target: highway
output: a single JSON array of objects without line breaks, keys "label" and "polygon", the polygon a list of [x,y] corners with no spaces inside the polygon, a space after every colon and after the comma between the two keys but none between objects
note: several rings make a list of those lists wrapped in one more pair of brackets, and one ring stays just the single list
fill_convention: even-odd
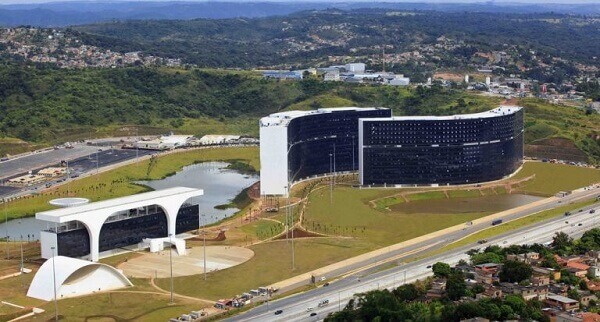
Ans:
[{"label": "highway", "polygon": [[[591,215],[589,206],[567,217],[562,216],[542,223],[516,230],[489,240],[486,244],[480,245],[476,243],[439,255],[380,271],[375,267],[369,270],[374,273],[363,272],[352,273],[330,283],[330,285],[273,301],[228,319],[225,321],[314,321],[321,320],[328,314],[344,307],[354,294],[375,289],[393,288],[405,283],[410,283],[423,278],[432,274],[431,269],[426,267],[436,262],[445,262],[451,265],[455,264],[461,259],[469,260],[466,251],[473,248],[481,248],[494,244],[505,246],[516,244],[544,243],[550,241],[556,232],[562,231],[574,237],[579,237],[587,230],[600,225],[600,221],[596,217],[600,212],[600,205],[594,205],[595,213]],[[434,242],[434,246],[428,248],[418,247],[416,251],[404,250],[408,255],[394,255],[394,260],[401,262],[432,250],[446,244],[452,240],[458,239],[460,235],[467,235],[481,229],[489,227],[489,223],[483,227],[473,226],[468,228],[468,233],[464,230],[457,233],[445,236],[443,240]],[[560,201],[566,203],[599,193],[599,188],[584,190]],[[328,305],[319,308],[318,303],[324,300],[329,300]],[[282,310],[282,314],[274,315],[276,310]],[[528,212],[533,213],[541,210],[533,209]],[[317,313],[316,317],[309,315],[313,312]],[[314,308],[308,313],[308,307]],[[556,201],[553,206],[557,206]]]}]

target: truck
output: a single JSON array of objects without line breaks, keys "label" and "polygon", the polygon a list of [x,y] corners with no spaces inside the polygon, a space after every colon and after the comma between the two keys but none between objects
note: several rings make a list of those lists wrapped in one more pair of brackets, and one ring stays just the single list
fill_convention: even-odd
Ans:
[{"label": "truck", "polygon": [[494,225],[498,225],[502,223],[503,221],[502,219],[498,219],[491,222],[493,223],[490,224]]},{"label": "truck", "polygon": [[326,300],[323,300],[318,303],[318,307],[320,308],[328,305],[329,304],[329,300],[328,299],[324,299]]}]

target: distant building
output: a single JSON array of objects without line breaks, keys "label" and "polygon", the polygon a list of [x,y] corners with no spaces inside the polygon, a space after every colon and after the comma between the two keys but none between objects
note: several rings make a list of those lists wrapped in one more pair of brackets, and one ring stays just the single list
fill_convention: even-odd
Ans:
[{"label": "distant building", "polygon": [[186,135],[169,135],[151,140],[141,140],[134,143],[135,148],[150,150],[169,150],[188,145],[190,140],[194,136]]},{"label": "distant building", "polygon": [[349,63],[351,64],[347,64],[343,67],[349,72],[356,73],[364,73],[366,68],[366,65],[363,63]]},{"label": "distant building", "polygon": [[302,71],[297,71],[277,70],[273,70],[269,71],[264,71],[263,73],[263,78],[286,79],[299,80],[303,79],[303,75]]},{"label": "distant building", "polygon": [[410,78],[406,77],[395,77],[387,82],[388,85],[397,86],[408,86],[410,83]]},{"label": "distant building", "polygon": [[576,309],[580,306],[578,301],[564,296],[552,294],[553,295],[548,295],[545,301],[546,304],[550,306],[559,308],[564,311],[567,311]]},{"label": "distant building", "polygon": [[339,70],[335,69],[336,70],[329,71],[324,74],[324,81],[340,81],[340,74]]},{"label": "distant building", "polygon": [[206,135],[201,138],[197,142],[201,145],[213,145],[226,144],[240,139],[240,136],[234,135]]}]

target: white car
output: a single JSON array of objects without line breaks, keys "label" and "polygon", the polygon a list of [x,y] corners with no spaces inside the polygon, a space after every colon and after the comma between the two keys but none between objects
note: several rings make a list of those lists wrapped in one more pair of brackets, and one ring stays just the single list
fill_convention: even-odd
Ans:
[{"label": "white car", "polygon": [[313,310],[315,308],[311,307],[307,307],[306,310],[306,312],[309,312]]}]

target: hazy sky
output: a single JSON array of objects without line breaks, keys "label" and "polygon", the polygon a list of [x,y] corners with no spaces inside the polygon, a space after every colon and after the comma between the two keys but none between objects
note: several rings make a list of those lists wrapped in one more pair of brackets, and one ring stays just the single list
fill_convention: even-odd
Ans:
[{"label": "hazy sky", "polygon": [[[294,1],[311,2],[418,2],[433,3],[437,2],[444,3],[478,3],[489,2],[489,0],[394,0],[316,0],[209,0],[212,1],[241,2],[261,2],[265,1],[274,2],[290,2]],[[543,4],[556,3],[567,4],[582,3],[591,4],[598,3],[600,6],[600,0],[494,0],[495,3],[528,3]],[[96,2],[139,1],[170,1],[168,0],[0,0],[0,4],[17,4],[36,3],[59,2],[73,1],[84,2]],[[179,1],[189,1],[200,2],[204,0],[176,0]]]}]

